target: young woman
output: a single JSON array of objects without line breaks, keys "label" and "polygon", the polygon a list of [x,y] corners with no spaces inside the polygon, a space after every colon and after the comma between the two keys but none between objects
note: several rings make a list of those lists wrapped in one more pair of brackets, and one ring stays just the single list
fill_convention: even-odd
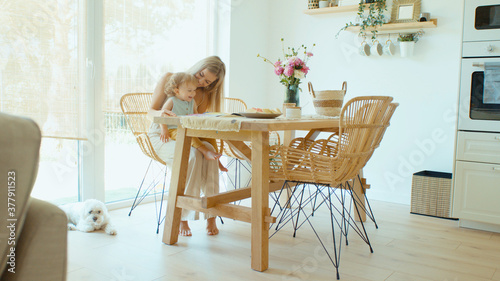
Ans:
[{"label": "young woman", "polygon": [[[223,88],[225,73],[225,66],[218,56],[211,56],[200,61],[190,68],[187,72],[195,76],[198,81],[198,86],[194,98],[197,108],[197,113],[203,113],[209,111],[220,112],[222,107]],[[189,161],[185,194],[199,197],[202,191],[204,195],[212,195],[219,192],[219,179],[218,162],[206,159],[198,149],[191,147]],[[168,72],[161,78],[156,87],[153,94],[151,107],[149,112],[151,116],[175,116],[175,114],[163,106],[167,99],[165,92],[165,88],[173,74]],[[172,163],[175,149],[175,141],[166,142],[166,138],[161,138],[161,129],[158,124],[153,123],[149,132],[149,136],[156,153],[167,163]],[[192,236],[191,231],[188,224],[188,220],[195,220],[199,218],[199,213],[189,210],[183,210],[179,234],[182,236]],[[208,235],[218,235],[218,230],[216,224],[215,217],[207,217],[207,231]],[[200,139],[206,148],[216,153],[217,149],[213,140]]]}]

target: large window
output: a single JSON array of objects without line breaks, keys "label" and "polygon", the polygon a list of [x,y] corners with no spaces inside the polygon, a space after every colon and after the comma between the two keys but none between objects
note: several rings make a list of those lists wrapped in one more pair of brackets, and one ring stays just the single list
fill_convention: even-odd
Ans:
[{"label": "large window", "polygon": [[59,198],[68,198],[72,200],[78,199],[78,141],[85,139],[85,119],[86,114],[85,97],[85,87],[82,81],[82,64],[84,51],[81,47],[84,34],[79,30],[79,26],[85,23],[84,13],[77,1],[49,1],[27,0],[14,1],[0,0],[0,82],[0,111],[29,117],[35,120],[42,131],[43,138],[40,159],[39,174],[33,195],[46,200],[55,200]]},{"label": "large window", "polygon": [[212,37],[211,1],[203,0],[101,0],[74,1],[68,0],[0,0],[0,111],[32,117],[39,124],[43,136],[39,174],[33,192],[34,196],[59,203],[77,200],[82,197],[95,197],[110,202],[134,197],[149,161],[141,152],[133,136],[126,126],[119,107],[120,96],[133,92],[152,92],[158,79],[167,71],[184,71],[200,59],[211,53]]}]

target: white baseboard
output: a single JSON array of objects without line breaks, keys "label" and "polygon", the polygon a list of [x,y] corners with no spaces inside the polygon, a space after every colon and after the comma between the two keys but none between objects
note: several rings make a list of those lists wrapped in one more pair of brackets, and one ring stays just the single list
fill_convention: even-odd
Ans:
[{"label": "white baseboard", "polygon": [[[124,208],[129,208],[133,205],[134,199],[128,199],[128,200],[106,203],[106,205],[109,211]],[[140,204],[145,204],[154,202],[156,198],[152,195],[150,195],[143,199],[142,203]],[[166,193],[164,199],[165,203],[167,199],[168,198]],[[159,200],[160,199],[158,195],[157,196],[157,200]]]},{"label": "white baseboard", "polygon": [[500,225],[498,225],[468,220],[460,219],[459,222],[459,226],[461,227],[475,229],[487,231],[500,233]]}]

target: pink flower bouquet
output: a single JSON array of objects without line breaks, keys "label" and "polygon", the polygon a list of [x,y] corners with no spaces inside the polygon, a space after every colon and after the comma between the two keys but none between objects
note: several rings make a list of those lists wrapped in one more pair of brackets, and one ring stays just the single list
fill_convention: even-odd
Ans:
[{"label": "pink flower bouquet", "polygon": [[[310,69],[307,65],[309,58],[313,56],[313,52],[308,52],[306,47],[303,45],[297,49],[288,47],[287,53],[286,54],[283,45],[283,39],[282,37],[283,59],[279,59],[274,63],[259,54],[256,56],[263,58],[264,61],[269,63],[273,65],[275,74],[279,76],[280,80],[280,83],[288,87],[289,86],[298,85],[301,83],[301,79],[305,78]],[[299,58],[299,52],[302,56],[302,58]],[[313,48],[315,45],[313,43]]]}]

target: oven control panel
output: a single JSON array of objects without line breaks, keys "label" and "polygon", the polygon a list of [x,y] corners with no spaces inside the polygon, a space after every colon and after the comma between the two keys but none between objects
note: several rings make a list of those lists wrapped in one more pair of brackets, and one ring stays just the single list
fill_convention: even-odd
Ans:
[{"label": "oven control panel", "polygon": [[462,56],[463,58],[470,57],[500,57],[500,41],[481,41],[477,42],[463,42]]}]

